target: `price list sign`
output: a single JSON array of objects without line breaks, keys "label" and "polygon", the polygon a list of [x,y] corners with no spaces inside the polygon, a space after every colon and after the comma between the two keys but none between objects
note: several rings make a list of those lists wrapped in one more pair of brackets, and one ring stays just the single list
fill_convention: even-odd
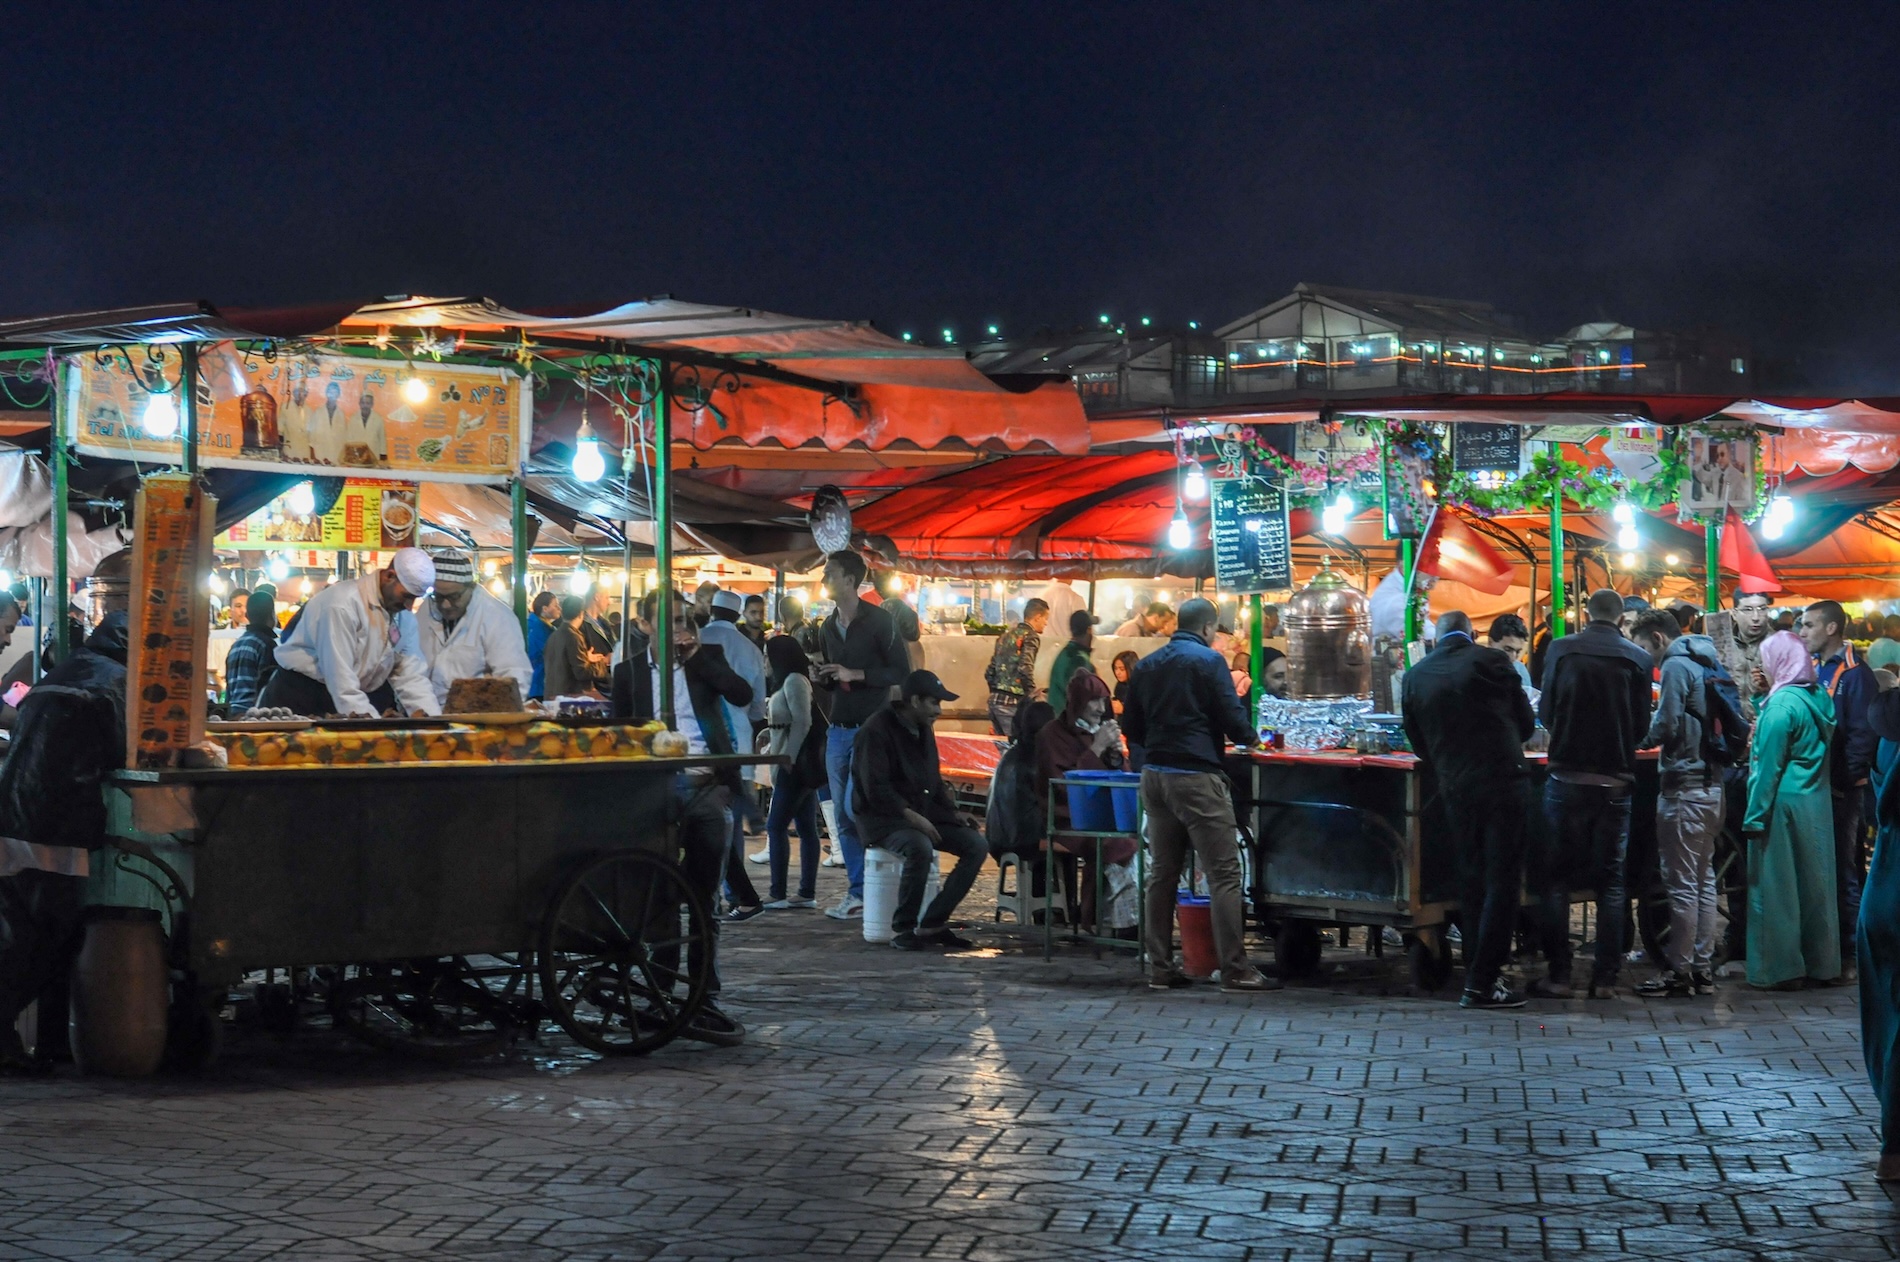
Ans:
[{"label": "price list sign", "polygon": [[1291,542],[1287,500],[1283,488],[1252,480],[1224,479],[1211,483],[1213,553],[1218,581],[1224,590],[1246,593],[1278,591],[1292,587]]},{"label": "price list sign", "polygon": [[179,472],[146,476],[136,496],[132,598],[130,608],[127,715],[128,765],[137,769],[174,766],[182,751],[204,741],[209,614],[203,576],[209,573],[216,501],[194,477]]}]

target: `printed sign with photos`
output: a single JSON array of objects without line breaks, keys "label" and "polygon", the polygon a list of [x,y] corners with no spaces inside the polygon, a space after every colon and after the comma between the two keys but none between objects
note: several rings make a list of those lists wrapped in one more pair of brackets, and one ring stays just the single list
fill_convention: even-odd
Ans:
[{"label": "printed sign with photos", "polygon": [[1724,515],[1730,507],[1745,515],[1752,511],[1756,495],[1755,442],[1751,436],[1691,435],[1686,443],[1690,475],[1681,485],[1678,502],[1685,513],[1712,517]]}]

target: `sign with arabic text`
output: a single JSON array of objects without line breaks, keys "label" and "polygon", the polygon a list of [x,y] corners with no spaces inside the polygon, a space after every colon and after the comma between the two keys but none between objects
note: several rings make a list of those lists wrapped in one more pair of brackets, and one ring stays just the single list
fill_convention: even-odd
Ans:
[{"label": "sign with arabic text", "polygon": [[[526,462],[532,413],[531,387],[513,369],[377,359],[333,353],[279,354],[272,358],[222,342],[201,349],[197,395],[199,466],[337,475],[356,470],[417,480],[499,482],[515,476]],[[148,464],[180,464],[184,428],[183,401],[177,393],[182,362],[178,348],[130,346],[68,357],[60,402],[67,436],[85,454]],[[159,437],[149,429],[154,399],[177,432]]]},{"label": "sign with arabic text", "polygon": [[1211,483],[1211,540],[1217,578],[1222,590],[1244,593],[1279,591],[1292,587],[1292,575],[1288,503],[1283,489],[1255,479],[1219,479]]}]

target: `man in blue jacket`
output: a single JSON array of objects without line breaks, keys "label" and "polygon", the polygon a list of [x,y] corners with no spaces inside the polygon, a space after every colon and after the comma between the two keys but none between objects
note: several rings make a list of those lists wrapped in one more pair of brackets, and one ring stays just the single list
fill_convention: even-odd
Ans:
[{"label": "man in blue jacket", "polygon": [[1278,990],[1280,983],[1265,977],[1247,961],[1235,815],[1223,758],[1227,742],[1251,746],[1256,738],[1233,684],[1230,667],[1207,643],[1217,623],[1216,605],[1198,597],[1183,604],[1170,642],[1135,666],[1122,723],[1129,740],[1147,750],[1140,788],[1152,861],[1146,892],[1146,949],[1151,989],[1168,989],[1191,984],[1174,966],[1173,931],[1177,889],[1189,846],[1209,884],[1211,924],[1223,991]]},{"label": "man in blue jacket", "polygon": [[1843,960],[1849,981],[1856,975],[1855,937],[1864,871],[1863,802],[1880,739],[1869,724],[1868,707],[1879,691],[1877,679],[1845,636],[1847,624],[1845,612],[1836,601],[1824,601],[1808,606],[1801,618],[1798,629],[1816,664],[1817,682],[1828,691],[1835,703],[1836,725],[1830,751],[1836,858],[1836,891],[1838,899]]},{"label": "man in blue jacket", "polygon": [[1527,988],[1532,996],[1568,998],[1572,993],[1568,890],[1572,876],[1580,878],[1597,893],[1597,944],[1589,998],[1613,998],[1622,960],[1623,933],[1627,916],[1626,869],[1636,754],[1650,727],[1652,658],[1622,635],[1618,625],[1625,608],[1620,594],[1601,588],[1587,599],[1587,627],[1552,643],[1545,663],[1538,717],[1550,734],[1544,805],[1547,832],[1530,874],[1531,893],[1537,901],[1534,915],[1548,962],[1548,976]]}]

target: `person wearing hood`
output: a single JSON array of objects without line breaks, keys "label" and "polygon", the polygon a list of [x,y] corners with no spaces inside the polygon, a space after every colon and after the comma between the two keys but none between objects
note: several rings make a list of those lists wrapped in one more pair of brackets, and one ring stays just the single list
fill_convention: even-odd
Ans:
[{"label": "person wearing hood", "polygon": [[[126,675],[129,633],[125,595],[107,595],[107,615],[79,648],[49,671],[21,700],[9,755],[0,770],[0,1075],[45,1072],[48,1059],[29,1057],[14,1027],[24,1008],[61,984],[79,942],[84,880],[90,873],[90,852],[105,845],[107,824],[101,784],[108,773],[124,766]],[[94,576],[129,575],[129,551],[102,561]],[[41,1029],[62,1024],[48,1017]]]},{"label": "person wearing hood", "polygon": [[438,705],[445,704],[450,687],[456,680],[491,675],[515,680],[524,701],[531,693],[534,671],[527,655],[522,628],[511,608],[479,585],[471,555],[459,550],[445,549],[432,553],[436,573],[429,598],[423,601],[413,621],[416,632],[415,650],[427,665]]},{"label": "person wearing hood", "polygon": [[441,708],[424,661],[414,649],[414,631],[404,629],[415,601],[430,589],[436,579],[434,561],[419,547],[397,549],[390,566],[321,589],[307,601],[298,619],[274,650],[278,669],[257,703],[263,708],[285,708],[302,715],[377,716],[392,708],[406,715],[438,715]]},{"label": "person wearing hood", "polygon": [[[1660,747],[1660,792],[1656,819],[1660,870],[1671,909],[1663,972],[1636,987],[1636,994],[1648,998],[1714,994],[1713,960],[1717,914],[1717,882],[1713,864],[1714,848],[1724,820],[1723,769],[1709,761],[1705,739],[1709,725],[1721,716],[1709,714],[1709,683],[1721,669],[1714,642],[1706,635],[1682,633],[1682,622],[1671,609],[1649,609],[1639,614],[1632,627],[1632,640],[1661,664],[1659,700],[1643,745]],[[1744,733],[1728,731],[1725,736],[1739,743]]]},{"label": "person wearing hood", "polygon": [[1749,910],[1747,930],[1747,981],[1758,988],[1800,989],[1807,981],[1828,982],[1840,976],[1842,969],[1834,872],[1833,807],[1830,783],[1830,748],[1836,724],[1833,700],[1817,684],[1814,664],[1803,641],[1791,632],[1777,632],[1764,639],[1759,660],[1769,691],[1758,707],[1743,828],[1748,854]]},{"label": "person wearing hood", "polygon": [[1900,1182],[1900,689],[1886,689],[1869,704],[1868,720],[1881,741],[1874,765],[1877,831],[1873,853],[1863,886],[1856,939],[1863,1053],[1871,1084],[1880,1102],[1882,1149],[1876,1176],[1881,1182]]},{"label": "person wearing hood", "polygon": [[[1064,693],[1064,708],[1049,725],[1041,730],[1036,742],[1037,793],[1039,802],[1049,802],[1049,784],[1075,771],[1122,770],[1125,760],[1121,730],[1111,711],[1111,693],[1105,681],[1091,671],[1079,671],[1069,676]],[[1093,900],[1095,886],[1092,865],[1096,850],[1094,844],[1058,843],[1057,848],[1082,857],[1084,865],[1079,899],[1083,924],[1095,923]],[[1099,850],[1104,864],[1125,864],[1133,858],[1137,844],[1132,838],[1105,841]],[[1066,794],[1060,794],[1056,800],[1057,823],[1068,824]]]}]

